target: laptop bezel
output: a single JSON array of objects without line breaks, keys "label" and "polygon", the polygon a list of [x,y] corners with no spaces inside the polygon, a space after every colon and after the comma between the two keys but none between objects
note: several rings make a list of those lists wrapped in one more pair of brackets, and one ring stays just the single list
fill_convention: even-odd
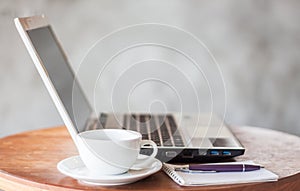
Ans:
[{"label": "laptop bezel", "polygon": [[[76,129],[57,92],[50,78],[42,60],[36,50],[27,32],[27,31],[31,30],[45,27],[49,27],[50,30],[65,60],[70,64],[63,49],[52,29],[51,25],[48,22],[47,18],[43,15],[39,15],[37,16],[28,17],[20,18],[15,18],[14,21],[17,29],[32,59],[34,64],[46,87],[56,107],[74,142],[77,147],[77,142],[76,137],[79,132]],[[74,73],[74,72],[70,66],[70,70]]]}]

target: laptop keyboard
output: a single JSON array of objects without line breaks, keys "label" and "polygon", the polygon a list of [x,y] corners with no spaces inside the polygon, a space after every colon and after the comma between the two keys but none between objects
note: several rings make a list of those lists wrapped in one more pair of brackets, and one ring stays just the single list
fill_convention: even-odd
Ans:
[{"label": "laptop keyboard", "polygon": [[142,135],[142,139],[148,139],[154,141],[158,146],[162,146],[173,147],[171,146],[183,147],[184,145],[182,138],[178,130],[177,129],[178,127],[172,115],[150,115],[146,114],[138,115],[133,114],[131,115],[125,115],[124,117],[124,121],[123,125],[124,129],[127,129],[140,132]]}]

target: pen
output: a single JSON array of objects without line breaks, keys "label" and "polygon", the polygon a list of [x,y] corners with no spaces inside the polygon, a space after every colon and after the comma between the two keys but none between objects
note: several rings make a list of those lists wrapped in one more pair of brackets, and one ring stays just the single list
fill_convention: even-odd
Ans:
[{"label": "pen", "polygon": [[192,173],[201,172],[244,172],[258,170],[263,167],[258,165],[244,164],[191,164],[184,167],[175,168],[175,171],[179,171]]}]

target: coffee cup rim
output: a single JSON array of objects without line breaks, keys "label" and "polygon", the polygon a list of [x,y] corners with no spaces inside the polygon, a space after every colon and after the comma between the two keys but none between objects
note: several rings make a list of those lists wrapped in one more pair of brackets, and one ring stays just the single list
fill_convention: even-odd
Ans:
[{"label": "coffee cup rim", "polygon": [[[120,136],[119,141],[126,141],[130,140],[141,139],[142,137],[142,135],[138,132],[130,130],[120,129],[96,129],[94,130],[90,130],[78,133],[77,135],[78,137],[90,140],[99,140],[99,139],[91,137],[85,136],[86,135],[94,134],[98,132],[108,132],[123,131],[127,133],[131,133],[129,134],[137,136],[135,137],[121,137]],[[109,140],[102,140],[105,141],[111,141]]]}]

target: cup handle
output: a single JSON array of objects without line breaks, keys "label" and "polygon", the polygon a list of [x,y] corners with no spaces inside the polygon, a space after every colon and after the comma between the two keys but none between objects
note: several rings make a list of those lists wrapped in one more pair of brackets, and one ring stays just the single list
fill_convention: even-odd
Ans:
[{"label": "cup handle", "polygon": [[152,154],[151,155],[144,158],[137,158],[136,162],[135,162],[134,166],[133,166],[129,169],[135,170],[139,170],[147,168],[149,168],[149,166],[153,161],[153,160],[157,154],[158,151],[156,143],[150,140],[142,140],[140,144],[140,146],[143,146],[148,144],[152,146],[153,150]]}]

